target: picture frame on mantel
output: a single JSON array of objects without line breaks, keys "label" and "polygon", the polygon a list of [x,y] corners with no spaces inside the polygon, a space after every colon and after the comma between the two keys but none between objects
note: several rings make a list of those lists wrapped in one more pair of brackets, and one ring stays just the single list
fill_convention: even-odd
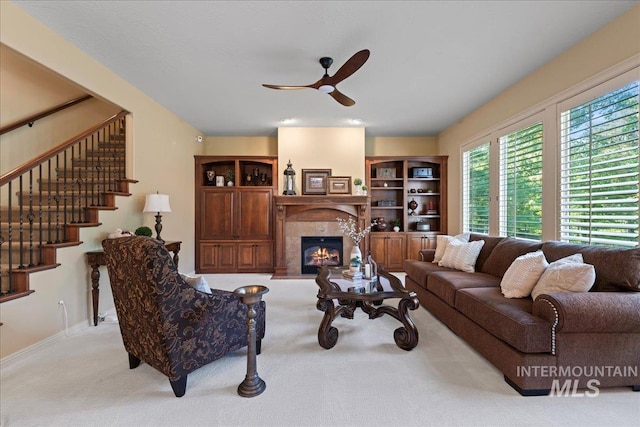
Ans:
[{"label": "picture frame on mantel", "polygon": [[302,169],[302,181],[303,187],[302,191],[303,195],[327,195],[327,188],[328,179],[331,174],[331,169]]},{"label": "picture frame on mantel", "polygon": [[329,176],[328,179],[327,194],[342,194],[351,195],[351,176]]}]

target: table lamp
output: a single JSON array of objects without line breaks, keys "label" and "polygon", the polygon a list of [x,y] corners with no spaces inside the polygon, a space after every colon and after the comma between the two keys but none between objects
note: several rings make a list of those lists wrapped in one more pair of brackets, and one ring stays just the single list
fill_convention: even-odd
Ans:
[{"label": "table lamp", "polygon": [[150,194],[146,195],[145,204],[142,212],[156,212],[155,216],[156,220],[155,229],[157,234],[156,239],[162,242],[164,242],[160,235],[162,230],[161,217],[162,219],[161,212],[171,212],[169,201],[169,196],[165,194],[161,194],[160,195],[158,191],[156,194]]}]

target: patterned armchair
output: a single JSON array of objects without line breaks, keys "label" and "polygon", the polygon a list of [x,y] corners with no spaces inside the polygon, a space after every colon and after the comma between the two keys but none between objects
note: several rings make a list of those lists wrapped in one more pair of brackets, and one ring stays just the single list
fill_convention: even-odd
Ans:
[{"label": "patterned armchair", "polygon": [[[247,307],[231,292],[213,289],[211,295],[201,292],[186,284],[180,275],[167,249],[158,241],[152,238],[135,236],[103,240],[102,245],[105,252],[108,273],[124,346],[129,355],[130,368],[135,369],[142,360],[167,376],[177,397],[182,397],[186,392],[187,375],[200,367],[248,345],[247,338]],[[260,344],[265,332],[265,302],[256,305],[257,314],[256,321],[257,352],[260,353]]]}]

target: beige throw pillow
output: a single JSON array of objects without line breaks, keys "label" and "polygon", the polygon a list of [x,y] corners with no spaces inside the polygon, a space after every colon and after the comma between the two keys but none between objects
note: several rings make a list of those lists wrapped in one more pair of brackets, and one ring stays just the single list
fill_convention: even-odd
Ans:
[{"label": "beige throw pillow", "polygon": [[446,235],[436,235],[436,249],[434,254],[434,258],[432,262],[438,264],[442,259],[444,255],[446,248],[451,240],[455,239],[464,242],[468,242],[470,234],[468,233],[465,233],[454,236]]},{"label": "beige throw pillow", "polygon": [[184,274],[180,274],[184,281],[198,291],[210,294],[212,293],[209,285],[205,279],[201,276],[192,277]]},{"label": "beige throw pillow", "polygon": [[576,254],[571,256],[560,259],[550,264],[538,281],[531,293],[534,301],[540,294],[554,292],[588,292],[594,284],[596,276],[594,265],[583,263],[583,259],[581,254]]},{"label": "beige throw pillow", "polygon": [[528,297],[541,276],[549,265],[541,249],[537,251],[528,253],[516,258],[509,267],[502,278],[500,285],[502,294],[507,298],[523,298]]},{"label": "beige throw pillow", "polygon": [[484,244],[484,240],[480,240],[466,243],[454,238],[449,241],[444,254],[438,265],[463,271],[472,273],[475,272],[475,263]]}]

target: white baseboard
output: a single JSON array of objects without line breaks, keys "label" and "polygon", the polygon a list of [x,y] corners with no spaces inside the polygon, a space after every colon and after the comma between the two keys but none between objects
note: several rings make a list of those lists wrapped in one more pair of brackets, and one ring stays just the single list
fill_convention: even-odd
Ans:
[{"label": "white baseboard", "polygon": [[61,331],[36,343],[24,348],[1,359],[0,360],[0,367],[8,366],[10,363],[23,357],[29,353],[40,348],[49,346],[79,331],[92,327],[92,322],[82,321],[68,329],[67,331]]}]

